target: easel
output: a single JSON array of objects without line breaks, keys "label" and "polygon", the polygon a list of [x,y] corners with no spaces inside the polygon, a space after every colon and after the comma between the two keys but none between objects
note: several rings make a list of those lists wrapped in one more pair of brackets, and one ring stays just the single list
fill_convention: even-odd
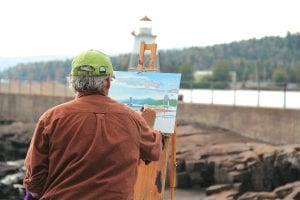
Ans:
[{"label": "easel", "polygon": [[[141,159],[138,166],[138,175],[134,190],[134,200],[162,200],[164,196],[165,183],[167,166],[169,155],[169,146],[171,141],[172,146],[171,151],[170,177],[170,196],[171,200],[174,200],[174,192],[176,181],[175,177],[176,161],[176,134],[175,130],[171,136],[167,136],[165,140],[165,146],[163,151],[163,155],[161,156],[160,160],[155,162],[150,162],[147,166]],[[141,43],[140,52],[138,62],[137,71],[141,72],[150,71],[157,71],[156,66],[156,54],[157,44],[149,44]],[[144,66],[144,59],[146,50],[151,50],[149,66],[147,67]]]}]

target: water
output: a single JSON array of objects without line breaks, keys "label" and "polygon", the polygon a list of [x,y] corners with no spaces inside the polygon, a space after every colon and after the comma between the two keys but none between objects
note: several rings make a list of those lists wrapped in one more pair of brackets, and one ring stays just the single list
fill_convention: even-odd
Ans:
[{"label": "water", "polygon": [[260,91],[252,90],[220,90],[198,89],[192,89],[194,90],[186,89],[180,89],[179,94],[183,95],[183,102],[190,103],[214,104],[219,105],[230,105],[245,106],[262,107],[279,108],[283,108],[300,109],[300,91],[270,91],[258,90]]}]

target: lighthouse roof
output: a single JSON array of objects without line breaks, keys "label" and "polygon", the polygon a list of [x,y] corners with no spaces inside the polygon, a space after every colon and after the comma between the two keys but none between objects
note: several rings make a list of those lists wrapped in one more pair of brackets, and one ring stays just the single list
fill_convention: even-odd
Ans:
[{"label": "lighthouse roof", "polygon": [[152,21],[149,17],[145,16],[144,17],[139,20],[141,21]]}]

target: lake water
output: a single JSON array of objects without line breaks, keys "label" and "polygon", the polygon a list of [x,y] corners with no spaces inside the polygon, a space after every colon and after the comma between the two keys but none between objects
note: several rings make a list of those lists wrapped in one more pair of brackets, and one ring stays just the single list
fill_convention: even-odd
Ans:
[{"label": "lake water", "polygon": [[258,90],[260,91],[252,90],[220,90],[198,89],[180,89],[179,94],[183,95],[183,102],[190,103],[214,104],[219,105],[226,105],[249,106],[260,107],[283,108],[300,109],[300,91],[289,91],[285,92],[281,91],[270,91]]}]

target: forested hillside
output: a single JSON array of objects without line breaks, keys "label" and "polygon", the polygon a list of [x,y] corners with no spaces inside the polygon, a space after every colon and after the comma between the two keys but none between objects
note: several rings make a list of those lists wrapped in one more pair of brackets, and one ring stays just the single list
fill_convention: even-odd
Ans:
[{"label": "forested hillside", "polygon": [[[159,51],[159,56],[161,72],[181,72],[183,81],[189,81],[194,80],[193,73],[198,70],[213,70],[212,76],[206,77],[206,81],[229,81],[230,77],[228,72],[236,72],[237,77],[237,81],[244,81],[251,80],[264,82],[268,81],[283,82],[300,82],[300,33],[293,34],[287,33],[286,37],[267,37],[260,39],[253,39],[206,47],[195,47],[173,50],[163,50]],[[70,59],[63,61],[58,61],[40,62],[25,64],[20,64],[6,70],[2,73],[0,78],[7,78],[45,80],[49,79],[54,80],[63,81],[70,70]],[[129,63],[129,54],[124,54],[111,58],[116,70],[126,71]]]}]

